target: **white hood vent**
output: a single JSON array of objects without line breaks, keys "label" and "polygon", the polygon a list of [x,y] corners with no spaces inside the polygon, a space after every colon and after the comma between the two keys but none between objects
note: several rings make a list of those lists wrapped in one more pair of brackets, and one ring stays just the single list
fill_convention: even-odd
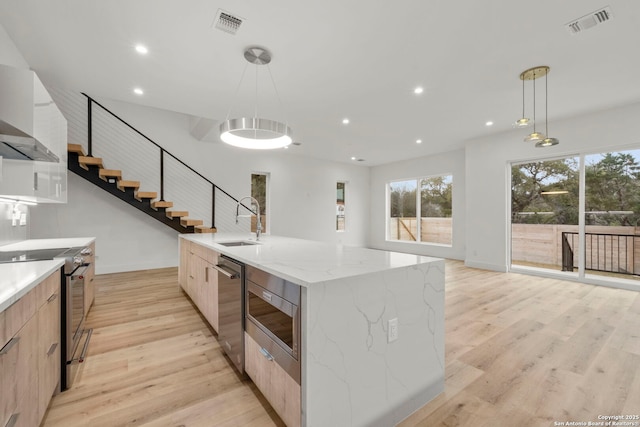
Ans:
[{"label": "white hood vent", "polygon": [[577,34],[592,28],[600,24],[607,22],[613,18],[611,7],[607,6],[603,8],[586,15],[576,20],[572,21],[566,25],[568,31],[572,34]]},{"label": "white hood vent", "polygon": [[244,19],[233,15],[228,12],[218,9],[213,25],[214,27],[230,34],[235,35],[239,29]]}]

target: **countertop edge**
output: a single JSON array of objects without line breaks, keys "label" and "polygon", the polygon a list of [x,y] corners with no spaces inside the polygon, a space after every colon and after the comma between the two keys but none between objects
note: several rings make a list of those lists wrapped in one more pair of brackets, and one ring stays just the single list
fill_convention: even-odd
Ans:
[{"label": "countertop edge", "polygon": [[57,258],[57,259],[41,261],[33,261],[20,263],[4,264],[7,266],[17,266],[19,270],[24,270],[23,274],[27,274],[30,268],[35,270],[35,277],[30,277],[23,282],[16,283],[17,290],[12,294],[0,301],[0,313],[3,312],[34,288],[55,271],[60,269],[64,264],[64,258]]},{"label": "countertop edge", "polygon": [[26,250],[52,249],[61,248],[67,248],[83,246],[87,246],[96,241],[96,237],[71,237],[67,238],[52,238],[30,239],[8,244],[0,247],[0,252]]},{"label": "countertop edge", "polygon": [[[402,254],[401,255],[415,256],[421,261],[414,264],[382,268],[376,271],[356,272],[335,277],[331,277],[320,280],[308,281],[292,275],[275,268],[269,263],[261,263],[246,257],[234,251],[234,247],[229,247],[219,244],[231,240],[242,240],[247,241],[255,239],[242,238],[238,239],[234,235],[226,236],[221,236],[223,240],[218,243],[211,241],[204,241],[198,235],[184,234],[178,237],[200,245],[233,259],[243,263],[260,269],[303,287],[308,287],[314,284],[330,282],[336,280],[340,280],[351,277],[365,276],[369,274],[378,274],[385,271],[390,271],[409,268],[414,265],[424,264],[442,260],[441,258],[420,255]],[[320,245],[330,245],[330,243],[324,242],[276,236],[274,237],[309,243],[317,243]],[[378,251],[378,249],[362,248],[356,248],[365,250]],[[391,251],[381,251],[384,252],[393,252]]]}]

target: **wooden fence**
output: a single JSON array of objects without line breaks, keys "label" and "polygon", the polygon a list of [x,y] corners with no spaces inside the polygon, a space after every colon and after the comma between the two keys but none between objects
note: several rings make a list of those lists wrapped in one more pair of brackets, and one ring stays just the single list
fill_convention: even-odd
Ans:
[{"label": "wooden fence", "polygon": [[[517,224],[512,224],[512,263],[517,264],[529,264],[562,268],[562,232],[578,233],[578,225]],[[611,266],[613,269],[620,268],[630,272],[640,272],[640,244],[606,244],[606,237],[597,235],[614,235],[639,236],[634,239],[640,239],[640,227],[626,226],[586,226],[587,239],[586,244],[586,251],[587,267],[594,264],[593,259],[602,260],[603,264]],[[577,237],[570,242],[574,253],[574,265],[578,266],[578,246]],[[614,238],[614,242],[618,241]]]},{"label": "wooden fence", "polygon": [[[427,218],[421,218],[421,230],[420,241],[423,242],[443,244],[452,244],[452,218],[437,218],[429,217]],[[417,219],[414,217],[410,218],[390,218],[389,225],[389,239],[393,240],[410,241],[417,241]]]}]

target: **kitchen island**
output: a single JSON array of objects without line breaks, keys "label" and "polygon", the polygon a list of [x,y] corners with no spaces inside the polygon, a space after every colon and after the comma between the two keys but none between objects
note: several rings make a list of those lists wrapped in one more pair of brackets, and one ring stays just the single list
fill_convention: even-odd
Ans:
[{"label": "kitchen island", "polygon": [[[338,426],[393,426],[444,391],[444,261],[436,258],[331,244],[267,235],[254,245],[226,247],[221,243],[249,240],[249,234],[183,234],[181,238],[291,282],[300,286],[301,324],[301,424],[309,427]],[[389,340],[389,323],[397,318],[397,339]]]}]

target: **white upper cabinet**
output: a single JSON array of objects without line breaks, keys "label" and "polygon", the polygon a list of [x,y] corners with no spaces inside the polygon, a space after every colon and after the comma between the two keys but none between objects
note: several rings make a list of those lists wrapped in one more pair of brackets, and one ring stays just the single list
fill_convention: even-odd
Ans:
[{"label": "white upper cabinet", "polygon": [[4,65],[0,65],[0,101],[0,133],[12,134],[16,129],[27,135],[31,136],[33,131],[33,111],[34,89],[34,79],[35,73],[29,70],[16,68]]},{"label": "white upper cabinet", "polygon": [[58,158],[59,162],[47,161],[21,160],[4,158],[0,160],[2,164],[0,179],[0,196],[44,203],[67,203],[67,122],[43,84],[33,71],[0,65],[0,104],[0,133],[18,136],[22,133],[37,140]]}]

